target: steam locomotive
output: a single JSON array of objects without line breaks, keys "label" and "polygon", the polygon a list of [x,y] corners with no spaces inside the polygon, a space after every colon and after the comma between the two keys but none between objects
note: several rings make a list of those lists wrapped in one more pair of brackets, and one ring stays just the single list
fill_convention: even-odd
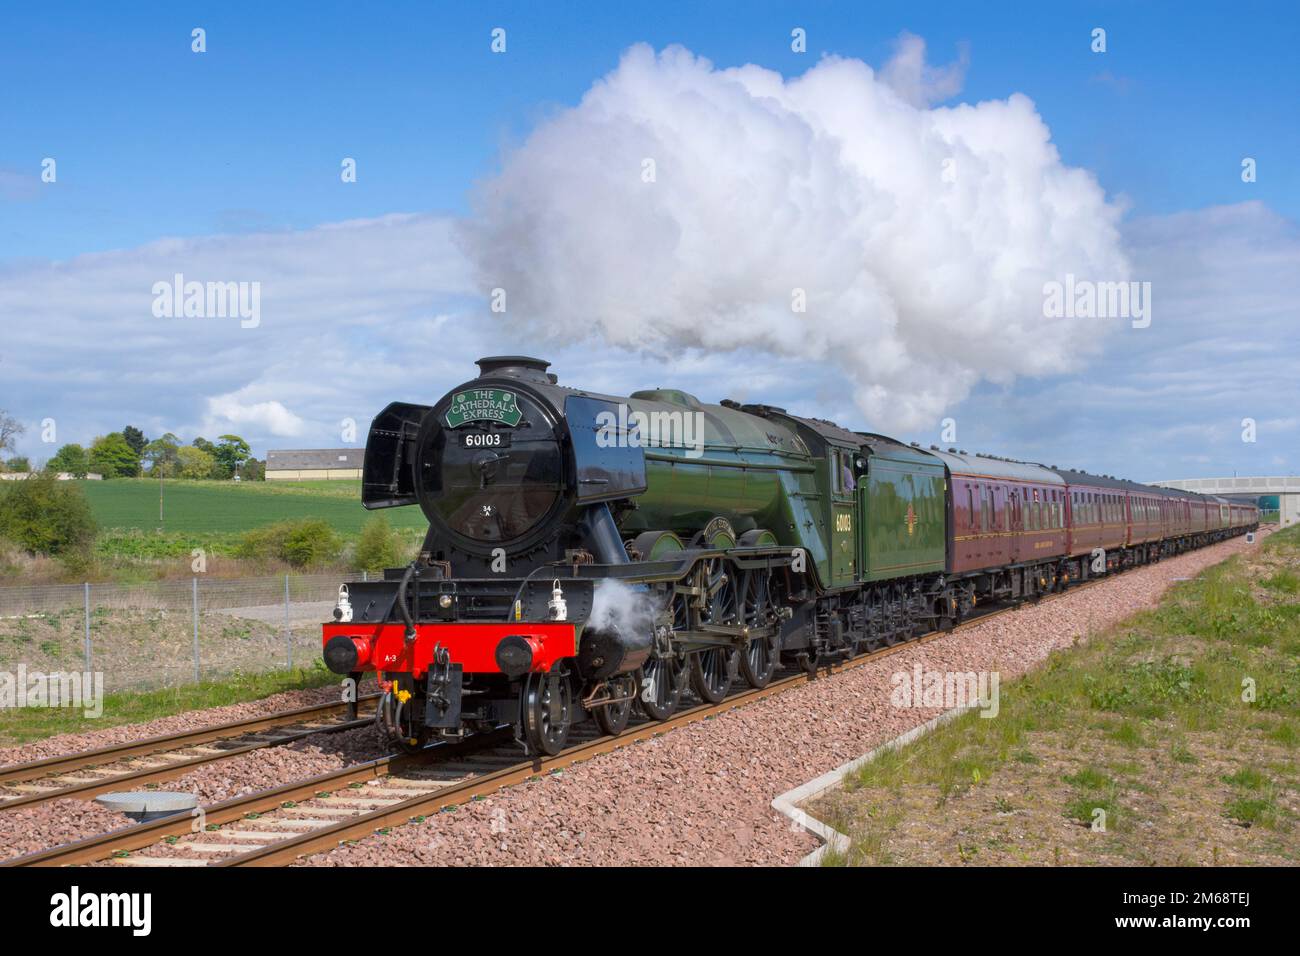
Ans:
[{"label": "steam locomotive", "polygon": [[418,504],[430,526],[416,561],[377,580],[346,583],[322,640],[328,668],[354,678],[377,671],[382,693],[377,718],[396,747],[411,750],[445,738],[510,726],[531,754],[557,754],[577,722],[590,719],[606,734],[621,733],[635,707],[655,721],[670,718],[689,691],[706,702],[721,701],[737,679],[754,688],[769,684],[780,664],[815,669],[961,621],[978,603],[1032,599],[1086,580],[1253,530],[1259,517],[1253,505],[1037,464],[903,443],[759,404],[706,404],[675,388],[639,391],[624,399],[561,386],[544,361],[517,355],[479,359],[480,373],[431,405],[392,403],[370,425],[363,470],[362,502],[368,510]]}]

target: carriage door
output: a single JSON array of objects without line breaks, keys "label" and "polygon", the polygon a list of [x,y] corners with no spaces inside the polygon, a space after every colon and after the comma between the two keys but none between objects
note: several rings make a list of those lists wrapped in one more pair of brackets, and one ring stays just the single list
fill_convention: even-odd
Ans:
[{"label": "carriage door", "polygon": [[1016,563],[1019,559],[1021,536],[1018,532],[1018,498],[1017,491],[1014,486],[1009,486],[1006,493],[1006,501],[1005,508],[1007,537],[1007,563]]}]

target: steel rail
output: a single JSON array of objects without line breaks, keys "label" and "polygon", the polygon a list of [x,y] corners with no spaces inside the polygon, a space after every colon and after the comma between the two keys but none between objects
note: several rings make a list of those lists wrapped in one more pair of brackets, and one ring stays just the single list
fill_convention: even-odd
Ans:
[{"label": "steel rail", "polygon": [[[212,741],[234,738],[268,728],[292,726],[317,717],[333,715],[349,707],[345,702],[330,702],[173,734],[156,736],[139,741],[0,767],[0,787],[22,784],[34,785],[47,781],[58,787],[49,791],[0,800],[0,811],[71,796],[87,797],[117,789],[123,783],[144,783],[173,779],[198,766],[255,750],[285,744],[316,733],[330,733],[362,726],[369,718],[295,731],[272,739],[239,747],[217,754],[209,754],[173,762],[166,766],[111,774],[94,781],[66,786],[58,785],[58,777],[83,769],[97,770],[129,758],[181,751]],[[367,695],[359,699],[358,704],[373,702],[379,695]]]}]

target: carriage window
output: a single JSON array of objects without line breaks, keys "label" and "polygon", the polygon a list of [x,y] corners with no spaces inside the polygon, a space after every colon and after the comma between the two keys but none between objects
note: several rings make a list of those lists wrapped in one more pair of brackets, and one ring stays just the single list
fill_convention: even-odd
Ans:
[{"label": "carriage window", "polygon": [[990,525],[990,511],[988,493],[989,489],[985,486],[981,486],[980,492],[981,502],[981,530],[985,532],[989,531]]},{"label": "carriage window", "polygon": [[972,487],[968,485],[967,490],[968,504],[968,521],[969,529],[973,531],[975,526],[975,514],[973,500],[973,492]]}]

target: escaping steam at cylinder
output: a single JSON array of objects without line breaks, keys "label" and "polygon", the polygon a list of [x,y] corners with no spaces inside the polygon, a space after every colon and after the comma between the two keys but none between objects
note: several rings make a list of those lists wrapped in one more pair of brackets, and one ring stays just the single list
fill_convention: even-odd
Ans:
[{"label": "escaping steam at cylinder", "polygon": [[602,630],[614,631],[621,635],[652,634],[654,622],[659,610],[647,590],[635,588],[610,578],[600,582],[594,590],[592,609],[589,618],[589,626]]},{"label": "escaping steam at cylinder", "polygon": [[611,579],[605,579],[596,586],[593,593],[592,609],[585,626],[579,656],[579,667],[586,675],[601,679],[620,673],[628,673],[641,665],[649,655],[653,640],[655,618],[658,610],[648,592]]}]

